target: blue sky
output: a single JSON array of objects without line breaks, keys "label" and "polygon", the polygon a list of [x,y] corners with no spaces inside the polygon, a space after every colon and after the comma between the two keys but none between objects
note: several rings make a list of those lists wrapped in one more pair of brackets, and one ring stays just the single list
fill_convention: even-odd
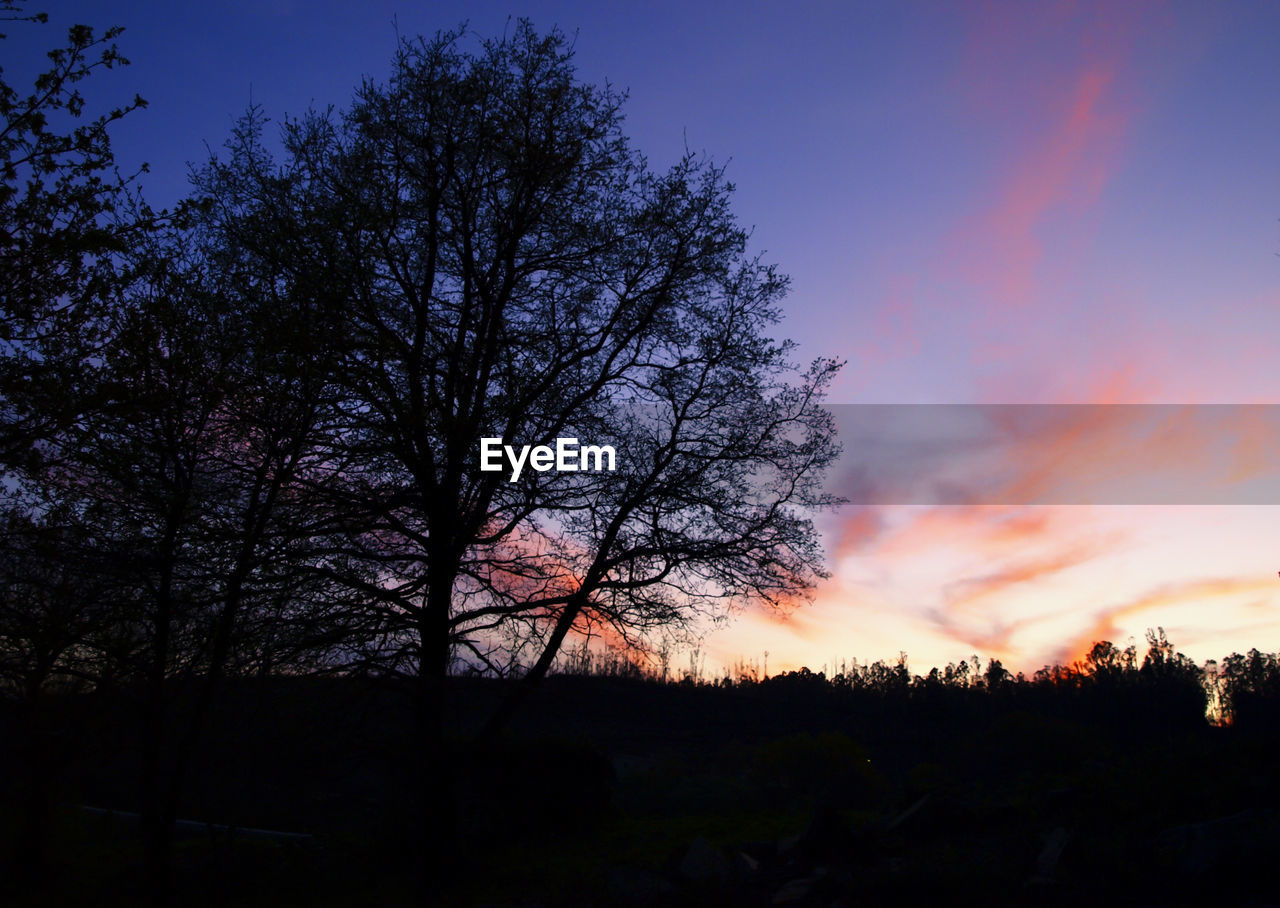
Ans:
[{"label": "blue sky", "polygon": [[[186,167],[219,146],[252,98],[274,119],[348,101],[358,80],[386,73],[396,34],[429,34],[465,21],[481,36],[498,35],[512,16],[573,33],[580,77],[628,89],[627,132],[658,166],[690,148],[727,164],[741,221],[754,227],[753,246],[793,277],[783,333],[800,341],[800,356],[837,355],[849,363],[831,398],[836,403],[1280,403],[1280,93],[1280,5],[1272,3],[995,2],[544,4],[275,2],[190,5],[69,0],[58,4],[48,36],[73,21],[127,27],[119,42],[133,66],[93,81],[90,99],[110,103],[140,92],[151,106],[122,123],[114,141],[122,163],[151,162],[145,189],[154,204],[169,204],[184,192]],[[893,658],[904,649],[918,669],[977,653],[1029,671],[1051,659],[1076,657],[1102,634],[1120,644],[1162,624],[1175,644],[1200,660],[1244,648],[1280,649],[1279,520],[1271,507],[1019,507],[847,509],[824,522],[835,575],[811,605],[789,618],[750,612],[706,640],[711,659],[726,663],[770,650],[770,670],[847,658]],[[1007,463],[1011,481],[1026,464]]]}]

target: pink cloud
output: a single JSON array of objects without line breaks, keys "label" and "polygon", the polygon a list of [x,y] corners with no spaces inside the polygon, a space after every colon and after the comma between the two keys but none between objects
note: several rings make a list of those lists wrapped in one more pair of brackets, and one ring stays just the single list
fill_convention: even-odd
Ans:
[{"label": "pink cloud", "polygon": [[1115,167],[1128,118],[1107,108],[1116,68],[1107,62],[1085,65],[1074,77],[1074,83],[1066,100],[1047,104],[1060,109],[1031,151],[1011,165],[1000,186],[993,193],[995,202],[961,224],[953,239],[950,258],[962,279],[986,290],[994,301],[1005,305],[1029,303],[1036,289],[1036,275],[1045,251],[1039,232],[1059,209],[1070,209],[1078,215],[1094,206]]},{"label": "pink cloud", "polygon": [[[1062,0],[1051,3],[985,3],[972,9],[966,47],[952,89],[971,112],[977,127],[991,133],[995,147],[1010,149],[1009,158],[992,161],[996,174],[977,209],[957,225],[945,247],[949,274],[977,288],[1000,307],[1030,303],[1036,296],[1045,263],[1046,231],[1063,225],[1078,232],[1118,167],[1135,111],[1132,95],[1131,62],[1137,37],[1148,31],[1154,3],[1084,3]],[[1061,253],[1063,241],[1055,237],[1054,246]]]},{"label": "pink cloud", "polygon": [[849,358],[853,373],[845,379],[846,386],[855,388],[866,383],[878,367],[888,363],[916,356],[921,348],[917,307],[918,277],[905,274],[896,274],[888,279],[888,289],[876,304],[866,329],[868,334],[852,347]]},{"label": "pink cloud", "polygon": [[1277,580],[1268,574],[1266,577],[1237,577],[1201,579],[1161,586],[1135,599],[1106,608],[1094,615],[1092,623],[1057,651],[1056,662],[1065,665],[1084,658],[1095,643],[1104,640],[1116,641],[1127,635],[1118,622],[1124,619],[1185,603],[1234,598],[1257,592],[1274,592]]}]

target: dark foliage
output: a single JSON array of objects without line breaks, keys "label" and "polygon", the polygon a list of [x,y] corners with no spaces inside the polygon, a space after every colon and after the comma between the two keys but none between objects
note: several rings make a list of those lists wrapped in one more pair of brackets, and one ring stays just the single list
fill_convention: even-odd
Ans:
[{"label": "dark foliage", "polygon": [[[4,398],[0,413],[0,467],[36,469],[43,455],[41,445],[74,421],[83,406],[87,363],[102,339],[102,321],[124,282],[117,256],[152,223],[155,215],[129,189],[132,178],[118,174],[110,146],[110,127],[146,102],[140,97],[92,118],[80,84],[95,72],[129,64],[113,42],[124,30],[115,26],[100,34],[84,24],[70,28],[65,44],[48,52],[48,68],[34,77],[31,89],[23,91],[0,77],[0,390]],[[20,40],[41,40],[36,34],[48,18],[43,14],[24,14],[20,3],[0,3],[0,20],[17,25]]]},{"label": "dark foliage", "polygon": [[[477,678],[452,680],[446,745],[468,796],[457,832],[464,847],[436,894],[448,904],[600,903],[769,904],[783,892],[806,893],[800,904],[828,903],[839,897],[874,905],[948,897],[963,904],[1056,904],[1088,897],[1101,904],[1220,891],[1244,896],[1265,879],[1270,863],[1252,843],[1273,834],[1277,795],[1266,748],[1242,726],[1214,728],[1206,721],[1200,675],[1155,632],[1145,659],[1101,643],[1081,662],[1022,677],[955,666],[913,676],[901,664],[848,667],[834,678],[802,670],[762,679],[672,683],[619,675],[554,675],[493,748],[471,750],[471,733],[511,682]],[[182,888],[213,886],[219,898],[240,902],[252,892],[298,892],[322,903],[363,898],[374,890],[393,902],[415,892],[414,807],[397,793],[411,782],[417,764],[407,753],[412,700],[366,681],[297,677],[235,680],[210,715],[206,744],[194,758],[178,815],[222,824],[309,834],[306,842],[256,845],[246,837],[187,840],[176,883]],[[130,773],[145,715],[127,698],[84,694],[56,697],[53,726],[96,745],[72,761],[60,791],[67,802],[132,809],[140,794]],[[133,848],[127,820],[116,819],[108,839],[68,811],[59,818],[65,880],[74,881],[106,847]],[[129,873],[116,868],[93,897],[101,904],[130,902]],[[174,687],[177,708],[199,696],[198,684]]]}]

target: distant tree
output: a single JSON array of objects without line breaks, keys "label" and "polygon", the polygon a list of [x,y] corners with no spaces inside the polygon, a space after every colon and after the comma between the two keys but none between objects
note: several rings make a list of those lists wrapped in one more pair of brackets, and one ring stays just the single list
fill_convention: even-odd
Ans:
[{"label": "distant tree", "polygon": [[1004,668],[1000,660],[990,659],[987,670],[983,673],[983,683],[988,692],[1004,689],[1013,682],[1013,676],[1008,670]]},{"label": "distant tree", "polygon": [[1265,653],[1253,648],[1247,654],[1233,653],[1223,659],[1219,667],[1217,678],[1221,691],[1221,706],[1224,720],[1240,727],[1274,731],[1280,728],[1280,657],[1273,653]]},{"label": "distant tree", "polygon": [[1136,648],[1131,645],[1122,651],[1109,641],[1099,641],[1094,643],[1085,659],[1082,672],[1094,679],[1114,682],[1127,675],[1131,675],[1136,670]]},{"label": "distant tree", "polygon": [[[285,124],[283,163],[275,165],[260,142],[261,119],[248,117],[228,160],[211,162],[199,181],[205,204],[242,255],[278,262],[297,280],[324,273],[326,293],[339,292],[344,355],[334,374],[341,391],[330,442],[346,466],[338,479],[352,521],[333,543],[374,568],[353,580],[385,624],[382,667],[414,679],[425,799],[443,811],[437,795],[451,774],[441,748],[443,680],[459,658],[506,674],[525,653],[539,676],[575,628],[607,626],[625,641],[748,598],[778,604],[803,593],[823,571],[808,509],[827,503],[817,484],[836,449],[820,397],[837,365],[821,361],[802,374],[790,364],[790,346],[770,337],[787,283],[773,269],[746,255],[747,234],[734,222],[723,172],[689,154],[664,174],[654,173],[621,133],[621,96],[577,81],[565,37],[520,24],[510,35],[467,52],[461,31],[400,44],[387,84],[366,83],[344,115],[316,114]],[[480,443],[487,436],[515,446],[551,444],[560,436],[617,448],[617,471],[567,473],[479,469]]]}]

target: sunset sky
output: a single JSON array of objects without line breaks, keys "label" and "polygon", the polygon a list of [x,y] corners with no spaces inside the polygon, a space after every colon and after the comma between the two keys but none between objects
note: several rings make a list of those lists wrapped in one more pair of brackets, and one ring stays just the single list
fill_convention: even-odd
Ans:
[{"label": "sunset sky", "polygon": [[[187,166],[220,146],[251,99],[273,118],[348,101],[361,76],[384,77],[397,34],[430,34],[466,21],[481,36],[499,35],[512,15],[574,34],[580,77],[628,89],[626,132],[657,167],[674,161],[687,147],[728,165],[741,222],[754,226],[753,246],[793,278],[783,333],[799,342],[799,359],[835,355],[849,362],[829,401],[834,404],[1280,404],[1280,4],[1191,2],[826,3],[662,2],[643,4],[468,2],[263,2],[187,4],[69,0],[58,3],[38,45],[51,48],[70,22],[127,27],[118,44],[134,65],[93,80],[89,102],[116,103],[140,92],[151,104],[119,125],[114,144],[124,169],[150,162],[144,188],[153,205],[169,205],[184,193]],[[1252,647],[1280,650],[1280,505],[1110,503],[1104,496],[1087,504],[1039,505],[1014,498],[996,504],[848,506],[822,519],[833,575],[812,604],[787,617],[748,612],[706,637],[707,668],[768,655],[768,671],[908,655],[913,672],[976,654],[1021,671],[1080,657],[1097,638],[1123,645],[1156,625],[1198,662]],[[985,467],[1007,489],[1126,448],[1114,436],[1048,431]],[[1192,429],[1151,436],[1131,459],[1176,471],[1204,454]],[[1268,470],[1277,433],[1246,426],[1226,441],[1238,473]]]}]

